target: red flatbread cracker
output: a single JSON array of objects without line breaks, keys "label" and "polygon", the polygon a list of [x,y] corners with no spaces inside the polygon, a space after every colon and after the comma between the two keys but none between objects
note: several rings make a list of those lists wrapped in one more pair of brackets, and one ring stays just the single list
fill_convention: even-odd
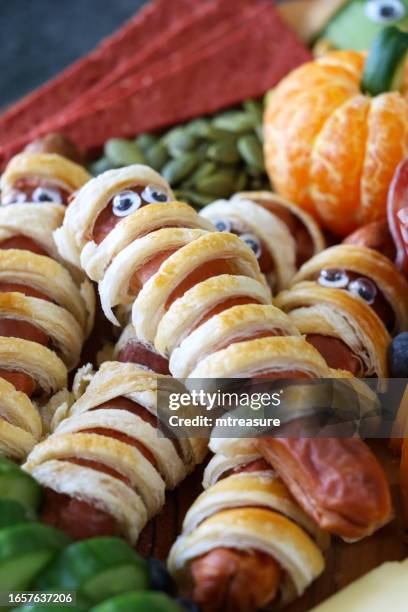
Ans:
[{"label": "red flatbread cracker", "polygon": [[[262,11],[254,10],[253,19],[247,19],[241,27],[233,28],[226,37],[221,37],[198,53],[198,57],[189,56],[181,66],[164,61],[155,65],[155,78],[141,87],[139,80],[135,83],[130,78],[126,89],[119,98],[85,116],[49,124],[46,128],[61,131],[76,142],[84,150],[99,148],[109,137],[128,137],[144,131],[162,128],[233,105],[247,98],[261,95],[280,80],[290,69],[311,58],[309,53],[282,21],[272,4],[262,5]],[[0,153],[7,158],[23,147],[25,143],[22,139]],[[29,134],[28,141],[44,133],[43,127]]]},{"label": "red flatbread cracker", "polygon": [[66,105],[74,100],[113,70],[119,62],[151,43],[153,37],[160,37],[161,34],[198,10],[205,4],[213,5],[216,0],[154,0],[148,4],[119,30],[105,40],[93,51],[70,66],[56,77],[31,93],[15,104],[0,117],[0,144],[3,146],[30,131],[33,127],[57,113]]}]

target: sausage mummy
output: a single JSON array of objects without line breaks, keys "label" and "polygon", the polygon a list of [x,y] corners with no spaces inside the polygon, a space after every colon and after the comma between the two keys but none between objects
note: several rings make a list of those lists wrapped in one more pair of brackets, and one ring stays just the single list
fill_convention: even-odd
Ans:
[{"label": "sausage mummy", "polygon": [[293,278],[291,284],[293,286],[302,281],[314,281],[324,287],[342,289],[361,301],[369,305],[380,319],[390,334],[396,334],[408,328],[408,283],[391,260],[377,251],[367,247],[345,244],[341,244],[327,249],[313,257],[303,265]]},{"label": "sausage mummy", "polygon": [[46,489],[42,517],[44,521],[63,529],[75,538],[117,534],[124,536],[134,544],[147,521],[162,508],[166,488],[174,488],[205,456],[207,449],[207,439],[188,439],[172,440],[157,435],[156,385],[160,376],[131,363],[105,362],[93,376],[88,371],[84,381],[77,380],[74,386],[80,389],[85,381],[84,393],[77,393],[77,399],[68,410],[63,404],[54,414],[54,432],[33,449],[24,466]]},{"label": "sausage mummy", "polygon": [[287,313],[300,332],[305,335],[307,340],[321,353],[330,367],[346,369],[356,376],[365,377],[376,376],[381,379],[388,377],[387,352],[391,339],[383,323],[370,306],[350,293],[339,288],[327,286],[311,281],[304,281],[296,284],[290,289],[282,292],[275,298],[275,305]]},{"label": "sausage mummy", "polygon": [[93,294],[88,280],[79,281],[82,275],[78,270],[72,275],[64,266],[53,239],[53,231],[62,224],[68,197],[88,180],[89,176],[84,169],[58,155],[23,153],[11,160],[1,178],[0,238],[0,382],[2,389],[0,404],[0,453],[16,460],[23,460],[43,432],[37,406],[66,385],[68,371],[77,365],[85,336],[91,325],[93,313]]},{"label": "sausage mummy", "polygon": [[[70,204],[62,227],[54,234],[60,253],[74,264],[80,262],[88,276],[98,282],[102,305],[107,316],[116,325],[131,310],[133,327],[127,327],[116,348],[116,357],[124,361],[141,361],[141,365],[151,369],[168,367],[172,375],[196,378],[244,377],[249,376],[270,378],[289,377],[309,378],[347,375],[330,369],[318,351],[301,336],[290,318],[271,305],[271,294],[253,251],[239,236],[226,232],[215,232],[212,224],[184,204],[172,201],[171,189],[159,175],[146,167],[132,166],[123,169],[106,172],[85,185]],[[375,482],[380,489],[376,528],[391,518],[391,507],[381,503],[388,495],[386,481],[379,478]],[[320,558],[305,580],[298,583],[299,592],[321,571]],[[232,558],[226,555],[214,574],[221,577]],[[273,559],[267,559],[272,574],[279,576],[281,570]],[[344,464],[353,465],[353,454],[345,447]],[[273,598],[275,581],[266,588],[267,600]],[[364,497],[369,478],[363,484],[355,494]],[[222,522],[221,530],[228,539],[229,523]],[[213,437],[211,444],[214,452],[222,441]],[[250,562],[243,574],[250,578],[253,567]],[[338,480],[341,487],[347,475],[339,471]],[[217,531],[219,517],[208,518]],[[234,456],[236,449],[233,443],[229,451],[222,454]],[[254,450],[255,440],[247,440],[247,448]],[[273,541],[276,530],[273,519],[270,534]],[[232,549],[237,538],[232,534],[230,542]],[[257,524],[264,524],[262,510]],[[367,476],[372,473],[370,461],[367,467]],[[246,520],[236,508],[242,520]],[[158,354],[164,361],[157,360]],[[252,548],[251,542],[245,548]]]},{"label": "sausage mummy", "polygon": [[201,210],[200,214],[211,221],[219,231],[231,232],[240,236],[255,252],[261,269],[273,290],[281,290],[286,288],[297,270],[302,264],[324,248],[324,238],[318,225],[310,215],[295,205],[271,192],[244,192],[234,195],[229,201],[221,200],[213,203]]}]

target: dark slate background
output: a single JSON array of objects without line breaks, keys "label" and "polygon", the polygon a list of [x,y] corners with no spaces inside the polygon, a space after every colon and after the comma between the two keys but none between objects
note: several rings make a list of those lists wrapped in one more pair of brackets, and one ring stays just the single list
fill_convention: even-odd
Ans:
[{"label": "dark slate background", "polygon": [[105,36],[111,33],[140,8],[144,4],[144,0],[0,0],[0,107],[4,107],[53,76],[80,56],[90,50]]}]

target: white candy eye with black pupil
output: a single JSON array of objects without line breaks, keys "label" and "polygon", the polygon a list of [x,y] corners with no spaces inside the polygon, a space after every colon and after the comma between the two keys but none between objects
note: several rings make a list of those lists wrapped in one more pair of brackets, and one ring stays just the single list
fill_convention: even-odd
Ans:
[{"label": "white candy eye with black pupil", "polygon": [[403,3],[399,0],[368,0],[366,3],[365,10],[366,16],[371,20],[377,23],[384,24],[392,23],[400,20],[406,15],[406,9]]},{"label": "white candy eye with black pupil", "polygon": [[213,222],[214,225],[218,232],[231,232],[232,228],[232,226],[231,222],[225,219],[218,219]]},{"label": "white candy eye with black pupil", "polygon": [[332,268],[333,269],[322,269],[319,276],[318,281],[319,284],[325,287],[332,288],[346,288],[349,282],[349,278],[345,270]]},{"label": "white candy eye with black pupil", "polygon": [[33,202],[39,203],[44,202],[52,202],[60,204],[62,203],[62,198],[61,194],[57,189],[42,187],[37,187],[32,194],[32,198]]},{"label": "white candy eye with black pupil", "polygon": [[148,203],[165,203],[169,201],[169,195],[166,189],[159,185],[150,184],[146,186],[141,195],[144,201]]},{"label": "white candy eye with black pupil", "polygon": [[350,283],[348,288],[349,292],[364,300],[368,304],[370,305],[374,303],[377,293],[377,288],[375,284],[368,278],[361,277],[354,280]]},{"label": "white candy eye with black pupil", "polygon": [[140,196],[135,192],[128,190],[119,193],[113,198],[112,211],[114,215],[120,217],[124,217],[129,215],[133,213],[139,209],[142,203]]},{"label": "white candy eye with black pupil", "polygon": [[240,237],[253,251],[256,257],[259,259],[262,253],[262,249],[261,244],[259,240],[254,234],[250,233],[245,233],[240,235]]}]

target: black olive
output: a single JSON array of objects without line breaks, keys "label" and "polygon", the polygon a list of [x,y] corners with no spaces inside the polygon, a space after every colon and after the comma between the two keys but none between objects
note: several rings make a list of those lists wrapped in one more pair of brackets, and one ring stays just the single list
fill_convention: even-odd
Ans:
[{"label": "black olive", "polygon": [[165,564],[161,561],[152,557],[150,557],[146,560],[148,565],[150,577],[150,589],[163,592],[171,596],[175,596],[177,592],[177,588],[173,579],[167,570]]},{"label": "black olive", "polygon": [[408,332],[403,332],[394,338],[391,343],[389,349],[389,368],[391,377],[398,378],[408,378]]}]

